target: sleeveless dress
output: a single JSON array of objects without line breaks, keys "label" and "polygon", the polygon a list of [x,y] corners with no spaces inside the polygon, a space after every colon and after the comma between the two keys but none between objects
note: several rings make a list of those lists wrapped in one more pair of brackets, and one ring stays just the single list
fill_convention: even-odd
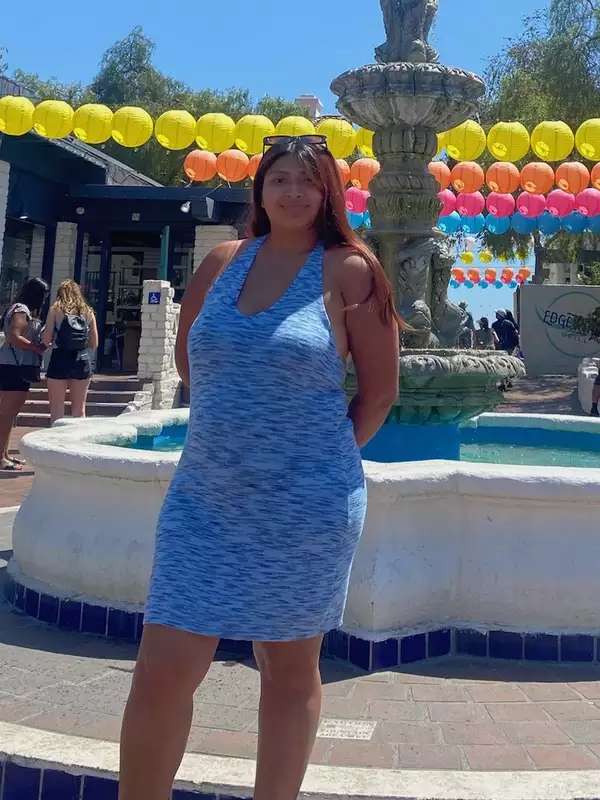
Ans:
[{"label": "sleeveless dress", "polygon": [[340,626],[342,621],[352,563],[367,511],[365,479],[344,392],[345,365],[339,355],[323,298],[323,246],[317,245],[286,292],[268,309],[247,317],[236,306],[248,274],[265,237],[254,239],[217,279],[189,333],[188,348],[191,381],[190,418],[185,447],[159,516],[153,569],[144,620],[200,634],[240,640],[281,641],[308,638]]}]

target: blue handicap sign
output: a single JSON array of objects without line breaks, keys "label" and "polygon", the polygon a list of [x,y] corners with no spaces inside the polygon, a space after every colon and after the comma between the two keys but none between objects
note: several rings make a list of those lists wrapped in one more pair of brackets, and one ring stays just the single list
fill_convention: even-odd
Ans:
[{"label": "blue handicap sign", "polygon": [[150,292],[149,293],[149,297],[148,301],[149,305],[159,305],[161,300],[161,292],[159,291],[152,291]]}]

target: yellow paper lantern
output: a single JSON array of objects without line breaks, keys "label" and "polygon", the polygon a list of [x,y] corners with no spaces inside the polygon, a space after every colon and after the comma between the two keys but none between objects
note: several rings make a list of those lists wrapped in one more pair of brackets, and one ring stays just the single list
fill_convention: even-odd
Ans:
[{"label": "yellow paper lantern", "polygon": [[600,118],[595,118],[586,121],[579,127],[576,133],[575,140],[577,149],[583,157],[592,161],[600,161]]},{"label": "yellow paper lantern", "polygon": [[479,259],[481,263],[486,264],[490,264],[493,260],[493,254],[488,250],[482,250],[479,255]]},{"label": "yellow paper lantern", "polygon": [[327,137],[327,145],[329,150],[335,158],[345,159],[352,154],[356,146],[356,132],[350,123],[344,120],[331,118],[325,120],[318,125],[316,129],[318,133]]},{"label": "yellow paper lantern", "polygon": [[372,158],[374,157],[373,141],[374,135],[373,131],[360,127],[356,133],[356,145],[363,157]]},{"label": "yellow paper lantern", "polygon": [[469,251],[464,251],[466,252],[462,252],[459,256],[460,260],[465,264],[471,264],[475,261],[475,257],[473,253]]},{"label": "yellow paper lantern", "polygon": [[239,120],[235,129],[235,145],[242,151],[250,155],[256,154],[263,151],[263,141],[265,137],[275,133],[275,127],[270,119],[262,115],[246,115]]},{"label": "yellow paper lantern", "polygon": [[170,110],[160,115],[155,124],[155,137],[161,146],[169,150],[180,150],[188,148],[195,139],[196,125],[195,118],[188,112],[184,110]]},{"label": "yellow paper lantern", "polygon": [[0,99],[0,132],[8,135],[19,136],[24,134],[31,130],[33,123],[34,105],[28,98],[8,95]]},{"label": "yellow paper lantern", "polygon": [[117,110],[114,115],[111,136],[120,145],[130,148],[136,148],[141,146],[149,140],[153,131],[153,121],[149,114],[143,109],[138,107],[125,106]]},{"label": "yellow paper lantern", "polygon": [[536,126],[531,135],[531,145],[533,150],[538,157],[547,162],[562,161],[570,155],[573,149],[575,140],[573,133],[569,126],[565,123],[560,121],[545,121]]},{"label": "yellow paper lantern", "polygon": [[78,139],[89,144],[97,144],[105,142],[111,137],[113,118],[113,112],[107,106],[100,104],[85,104],[75,111],[73,123],[73,132]]},{"label": "yellow paper lantern", "polygon": [[295,136],[315,134],[315,127],[311,120],[300,116],[290,116],[282,119],[276,126],[275,131],[277,135]]},{"label": "yellow paper lantern", "polygon": [[525,126],[518,122],[499,122],[492,127],[488,133],[487,140],[487,146],[489,151],[498,161],[515,162],[520,160],[529,152],[530,146],[530,138],[529,133]]},{"label": "yellow paper lantern", "polygon": [[198,119],[196,125],[196,142],[201,149],[215,153],[219,153],[229,149],[233,146],[235,135],[235,123],[233,119],[227,115],[222,113],[207,113]]},{"label": "yellow paper lantern", "polygon": [[458,161],[472,161],[480,157],[485,150],[487,141],[485,133],[482,127],[476,122],[472,120],[467,121],[447,132],[445,147],[451,158]]},{"label": "yellow paper lantern", "polygon": [[39,103],[36,107],[33,116],[33,128],[38,134],[47,138],[64,138],[73,131],[74,113],[73,108],[66,102],[58,100],[46,100]]}]

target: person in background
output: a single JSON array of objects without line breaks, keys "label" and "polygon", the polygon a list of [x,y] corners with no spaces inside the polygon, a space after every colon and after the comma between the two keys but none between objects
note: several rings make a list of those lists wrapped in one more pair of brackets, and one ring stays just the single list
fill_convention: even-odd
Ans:
[{"label": "person in background", "polygon": [[47,372],[47,380],[52,422],[64,416],[66,392],[68,388],[71,405],[71,416],[76,417],[85,417],[85,409],[87,394],[91,377],[90,350],[95,350],[98,345],[98,335],[95,314],[85,300],[78,284],[70,278],[59,285],[55,302],[49,311],[43,335],[43,342],[47,347],[54,346]]},{"label": "person in background", "polygon": [[466,301],[461,301],[459,304],[463,317],[461,324],[461,328],[458,339],[458,346],[462,349],[471,349],[473,346],[473,338],[475,327],[472,314],[468,310]]},{"label": "person in background", "polygon": [[474,345],[475,349],[484,350],[492,350],[497,349],[499,341],[495,331],[490,327],[488,317],[482,317],[479,321],[479,328],[476,329],[474,333]]},{"label": "person in background", "polygon": [[518,334],[519,330],[519,326],[511,310],[507,309],[505,309],[506,319],[513,324]]},{"label": "person in background", "polygon": [[506,311],[501,309],[496,312],[496,322],[491,325],[498,338],[499,342],[498,349],[511,353],[519,346],[519,337],[517,329],[513,323],[506,317]]},{"label": "person in background", "polygon": [[42,357],[46,349],[40,338],[42,325],[40,318],[41,312],[48,290],[46,282],[37,277],[26,282],[14,303],[5,312],[0,326],[5,336],[0,352],[0,470],[9,471],[21,471],[24,462],[9,455],[10,436],[17,417],[25,403],[31,384],[39,381]]}]

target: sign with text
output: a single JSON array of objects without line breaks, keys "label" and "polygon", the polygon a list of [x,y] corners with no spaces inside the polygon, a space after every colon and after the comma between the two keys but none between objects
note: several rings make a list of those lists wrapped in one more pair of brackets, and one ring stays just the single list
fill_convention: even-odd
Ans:
[{"label": "sign with text", "polygon": [[148,301],[149,305],[160,305],[161,299],[161,291],[150,291],[148,297]]},{"label": "sign with text", "polygon": [[592,319],[600,307],[600,286],[552,285],[539,285],[529,284],[521,287],[520,298],[521,348],[524,354],[527,371],[529,375],[554,374],[576,374],[579,363],[583,358],[600,356],[600,340],[593,333],[586,321]]}]

